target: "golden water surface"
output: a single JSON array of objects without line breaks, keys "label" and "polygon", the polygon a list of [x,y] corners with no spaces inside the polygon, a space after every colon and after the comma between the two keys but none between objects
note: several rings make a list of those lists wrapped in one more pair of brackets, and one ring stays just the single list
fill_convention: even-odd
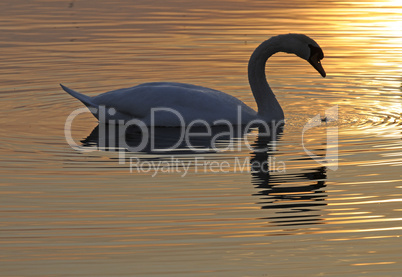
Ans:
[{"label": "golden water surface", "polygon": [[[0,276],[398,276],[402,270],[402,140],[402,3],[398,1],[336,1],[330,0],[290,1],[224,0],[219,1],[41,0],[0,1],[0,120],[1,132],[0,155]],[[72,130],[74,141],[90,150],[85,152],[72,149],[65,140],[64,125],[68,114],[83,105],[60,89],[59,82],[88,95],[151,81],[172,81],[196,84],[224,91],[256,108],[247,80],[247,64],[249,56],[258,44],[271,36],[289,32],[307,34],[319,43],[325,54],[323,64],[328,76],[324,79],[306,62],[294,56],[278,54],[267,63],[268,80],[284,110],[287,122],[282,133],[272,141],[253,132],[238,140],[240,147],[235,150],[204,154],[180,151],[165,154],[128,152],[123,155],[115,151],[91,151],[91,132],[97,125],[96,119],[87,113],[75,118]],[[308,155],[303,146],[319,157],[325,157],[328,149],[327,132],[337,135],[338,164],[336,168]],[[303,128],[310,119],[337,105],[338,117],[336,124],[322,124],[305,132],[302,140]],[[270,173],[250,169],[250,162],[269,161]],[[163,170],[156,171],[149,167],[154,162],[164,165]],[[256,151],[263,145],[270,145],[269,152]]]}]

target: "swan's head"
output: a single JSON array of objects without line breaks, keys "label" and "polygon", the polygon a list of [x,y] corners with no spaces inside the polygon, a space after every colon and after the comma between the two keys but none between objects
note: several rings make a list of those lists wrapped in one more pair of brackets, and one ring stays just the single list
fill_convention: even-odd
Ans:
[{"label": "swan's head", "polygon": [[322,77],[325,77],[326,75],[325,71],[322,66],[321,61],[324,57],[323,51],[320,47],[314,40],[307,36],[303,34],[288,34],[284,35],[280,35],[276,37],[282,42],[280,44],[284,50],[284,52],[291,53],[295,54],[301,58],[306,60],[320,73]]}]

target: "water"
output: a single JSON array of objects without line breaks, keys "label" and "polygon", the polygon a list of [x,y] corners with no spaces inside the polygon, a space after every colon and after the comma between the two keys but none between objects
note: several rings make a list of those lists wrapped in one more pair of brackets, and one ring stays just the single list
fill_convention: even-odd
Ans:
[{"label": "water", "polygon": [[[401,270],[402,188],[401,105],[402,57],[400,32],[402,7],[399,1],[311,1],[307,4],[299,1],[123,1],[29,1],[15,0],[0,2],[1,19],[0,120],[2,133],[0,150],[1,198],[1,234],[0,271],[2,276],[286,276],[398,276]],[[233,151],[198,153],[187,151],[167,153],[96,151],[81,152],[73,149],[65,142],[64,127],[67,115],[83,105],[62,91],[57,84],[62,83],[89,95],[150,81],[172,81],[196,84],[226,91],[256,109],[247,81],[247,61],[255,47],[270,36],[290,32],[308,34],[320,44],[325,54],[323,64],[328,76],[324,79],[307,63],[293,56],[278,54],[268,62],[267,77],[285,112],[287,123],[277,138],[264,137],[256,130],[235,141],[240,147]],[[73,121],[72,135],[75,141],[87,149],[96,143],[96,136],[87,138],[98,124],[90,114],[82,114]],[[316,161],[303,150],[302,131],[309,119],[337,105],[339,110],[337,123],[325,123],[304,132],[304,147],[322,159]],[[327,134],[338,134],[338,167],[321,163],[328,151]],[[251,168],[254,161],[268,161],[271,172]],[[165,172],[147,167],[159,162]],[[257,151],[268,145],[269,151]]]}]

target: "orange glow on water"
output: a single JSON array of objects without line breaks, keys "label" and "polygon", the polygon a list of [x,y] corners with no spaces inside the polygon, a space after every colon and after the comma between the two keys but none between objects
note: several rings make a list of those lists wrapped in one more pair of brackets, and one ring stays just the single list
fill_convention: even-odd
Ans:
[{"label": "orange glow on water", "polygon": [[[53,1],[4,0],[0,3],[2,42],[0,109],[1,136],[0,153],[2,241],[3,274],[20,276],[69,274],[116,275],[126,276],[199,275],[207,269],[214,273],[208,275],[296,276],[306,269],[305,275],[362,275],[373,271],[385,276],[397,276],[401,269],[400,248],[402,187],[401,118],[402,46],[402,1],[229,1],[133,1],[129,0]],[[286,172],[234,172],[233,159],[237,157],[252,159],[257,153],[244,147],[235,153],[212,153],[205,157],[211,161],[232,161],[227,174],[190,170],[188,176],[172,173],[151,176],[152,172],[130,172],[127,164],[119,165],[117,152],[98,151],[83,153],[71,149],[66,142],[63,129],[67,115],[82,105],[60,90],[58,84],[62,82],[88,95],[95,95],[110,90],[153,81],[171,81],[196,84],[224,91],[256,108],[247,79],[247,61],[257,45],[271,36],[288,32],[308,34],[320,44],[325,54],[323,64],[328,74],[324,80],[306,62],[291,55],[277,54],[266,64],[268,80],[286,114],[286,127],[269,155],[286,164]],[[334,172],[309,157],[302,147],[324,156],[326,149],[326,124],[305,133],[304,142],[301,137],[303,127],[309,119],[335,105],[339,105],[339,119],[336,125],[339,135],[339,168]],[[76,143],[86,139],[98,122],[86,113],[75,121],[73,133]],[[127,153],[127,156],[156,161],[167,158],[160,154]],[[248,137],[250,145],[258,142],[256,132]],[[191,154],[182,154],[177,157],[186,161],[195,157]]]}]

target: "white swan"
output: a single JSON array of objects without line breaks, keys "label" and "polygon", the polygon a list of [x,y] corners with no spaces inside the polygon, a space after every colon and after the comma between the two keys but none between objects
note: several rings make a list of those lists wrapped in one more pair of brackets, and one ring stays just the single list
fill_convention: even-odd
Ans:
[{"label": "white swan", "polygon": [[[272,37],[258,46],[250,57],[248,68],[249,83],[258,107],[258,113],[236,98],[223,92],[195,85],[167,82],[147,83],[129,88],[120,89],[108,92],[92,97],[86,96],[66,87],[61,85],[64,90],[85,104],[99,121],[120,120],[127,121],[133,119],[141,120],[146,126],[180,126],[184,124],[193,124],[201,121],[210,125],[235,124],[246,124],[254,120],[262,120],[267,122],[284,120],[284,112],[267,82],[265,72],[266,61],[272,55],[278,52],[294,53],[301,58],[307,60],[324,78],[326,74],[320,62],[324,57],[321,48],[314,40],[303,34],[286,34]],[[106,113],[98,113],[100,105],[106,107]]]}]

